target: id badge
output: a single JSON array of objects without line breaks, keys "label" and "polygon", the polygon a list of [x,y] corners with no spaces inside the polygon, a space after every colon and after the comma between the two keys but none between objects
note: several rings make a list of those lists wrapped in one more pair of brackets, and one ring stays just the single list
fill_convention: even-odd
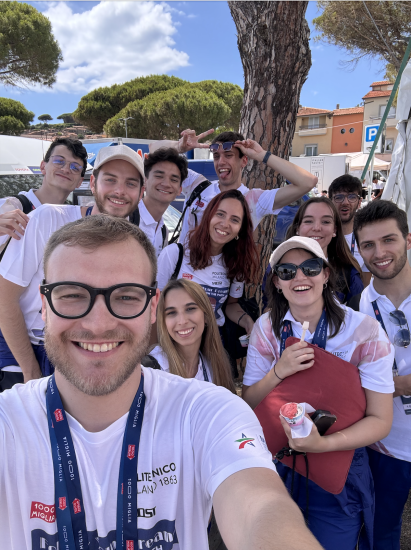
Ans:
[{"label": "id badge", "polygon": [[406,415],[410,415],[411,413],[411,396],[407,396],[403,395],[399,397],[401,397],[401,400],[403,404],[404,411]]}]

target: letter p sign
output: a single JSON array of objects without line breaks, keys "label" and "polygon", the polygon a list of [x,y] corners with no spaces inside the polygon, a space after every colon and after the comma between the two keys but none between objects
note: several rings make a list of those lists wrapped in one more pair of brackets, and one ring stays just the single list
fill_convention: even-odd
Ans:
[{"label": "letter p sign", "polygon": [[370,126],[366,128],[366,141],[368,142],[372,142],[374,141],[378,131],[379,126]]}]

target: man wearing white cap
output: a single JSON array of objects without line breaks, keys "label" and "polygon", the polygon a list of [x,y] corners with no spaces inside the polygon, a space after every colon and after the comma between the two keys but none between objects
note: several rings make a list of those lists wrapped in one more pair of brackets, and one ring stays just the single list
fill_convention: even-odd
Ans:
[{"label": "man wearing white cap", "polygon": [[2,306],[0,312],[0,392],[11,387],[12,385],[51,374],[54,370],[48,359],[44,349],[43,334],[44,324],[41,318],[41,302],[38,290],[43,278],[43,256],[46,243],[53,232],[68,223],[89,215],[105,214],[126,219],[137,207],[143,192],[144,178],[144,168],[142,158],[130,148],[124,145],[99,149],[90,183],[91,189],[95,197],[95,205],[89,208],[69,205],[44,205],[38,208],[29,215],[30,221],[21,240],[11,240],[0,265],[0,302]]}]

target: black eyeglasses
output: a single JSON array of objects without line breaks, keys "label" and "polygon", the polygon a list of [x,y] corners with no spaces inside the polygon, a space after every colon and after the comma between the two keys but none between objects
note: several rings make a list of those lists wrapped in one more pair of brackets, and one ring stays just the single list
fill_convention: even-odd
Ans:
[{"label": "black eyeglasses", "polygon": [[83,168],[84,167],[75,162],[66,161],[63,157],[55,155],[50,157],[53,164],[57,165],[58,166],[63,169],[66,165],[68,162],[69,164],[70,171],[77,174],[82,172]]},{"label": "black eyeglasses", "polygon": [[222,143],[215,143],[211,144],[209,148],[211,152],[215,152],[219,150],[220,148],[221,147],[223,151],[229,151],[234,147],[235,143],[233,142],[226,142]]},{"label": "black eyeglasses", "polygon": [[[405,348],[410,345],[410,331],[407,320],[403,311],[397,310],[394,311],[389,313],[389,320],[394,324],[400,327],[398,331],[394,337],[394,345]],[[407,328],[401,328],[404,324]]]},{"label": "black eyeglasses", "polygon": [[357,201],[362,197],[356,194],[352,193],[348,194],[337,194],[333,196],[333,201],[336,203],[343,203],[345,199],[346,197],[349,203],[354,203]]},{"label": "black eyeglasses", "polygon": [[40,287],[40,291],[46,298],[53,312],[60,317],[68,319],[77,319],[85,316],[92,310],[96,297],[100,294],[104,295],[106,305],[108,310],[114,317],[122,319],[130,319],[135,318],[143,314],[147,307],[150,300],[155,296],[157,283],[155,287],[150,287],[138,284],[131,283],[127,283],[116,285],[106,288],[94,288],[85,284],[74,282],[60,282],[48,284],[43,279],[43,283]]},{"label": "black eyeglasses", "polygon": [[278,277],[282,280],[290,280],[294,279],[297,273],[297,269],[301,269],[304,275],[310,277],[314,277],[320,274],[323,268],[323,260],[320,258],[313,258],[305,261],[299,265],[294,264],[290,263],[279,264],[274,267],[274,271]]}]

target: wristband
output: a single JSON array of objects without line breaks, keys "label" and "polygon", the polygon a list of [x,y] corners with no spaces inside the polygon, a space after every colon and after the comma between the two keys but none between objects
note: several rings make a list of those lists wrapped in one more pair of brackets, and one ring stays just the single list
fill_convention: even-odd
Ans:
[{"label": "wristband", "polygon": [[274,372],[274,373],[279,380],[283,381],[284,379],[279,377],[277,373],[276,374],[275,366],[275,364],[273,368]]},{"label": "wristband", "polygon": [[246,315],[248,314],[244,312],[239,318],[237,322],[237,325],[239,325],[241,319]]},{"label": "wristband", "polygon": [[272,153],[269,151],[267,151],[262,161],[263,163],[267,164],[268,160]]}]

